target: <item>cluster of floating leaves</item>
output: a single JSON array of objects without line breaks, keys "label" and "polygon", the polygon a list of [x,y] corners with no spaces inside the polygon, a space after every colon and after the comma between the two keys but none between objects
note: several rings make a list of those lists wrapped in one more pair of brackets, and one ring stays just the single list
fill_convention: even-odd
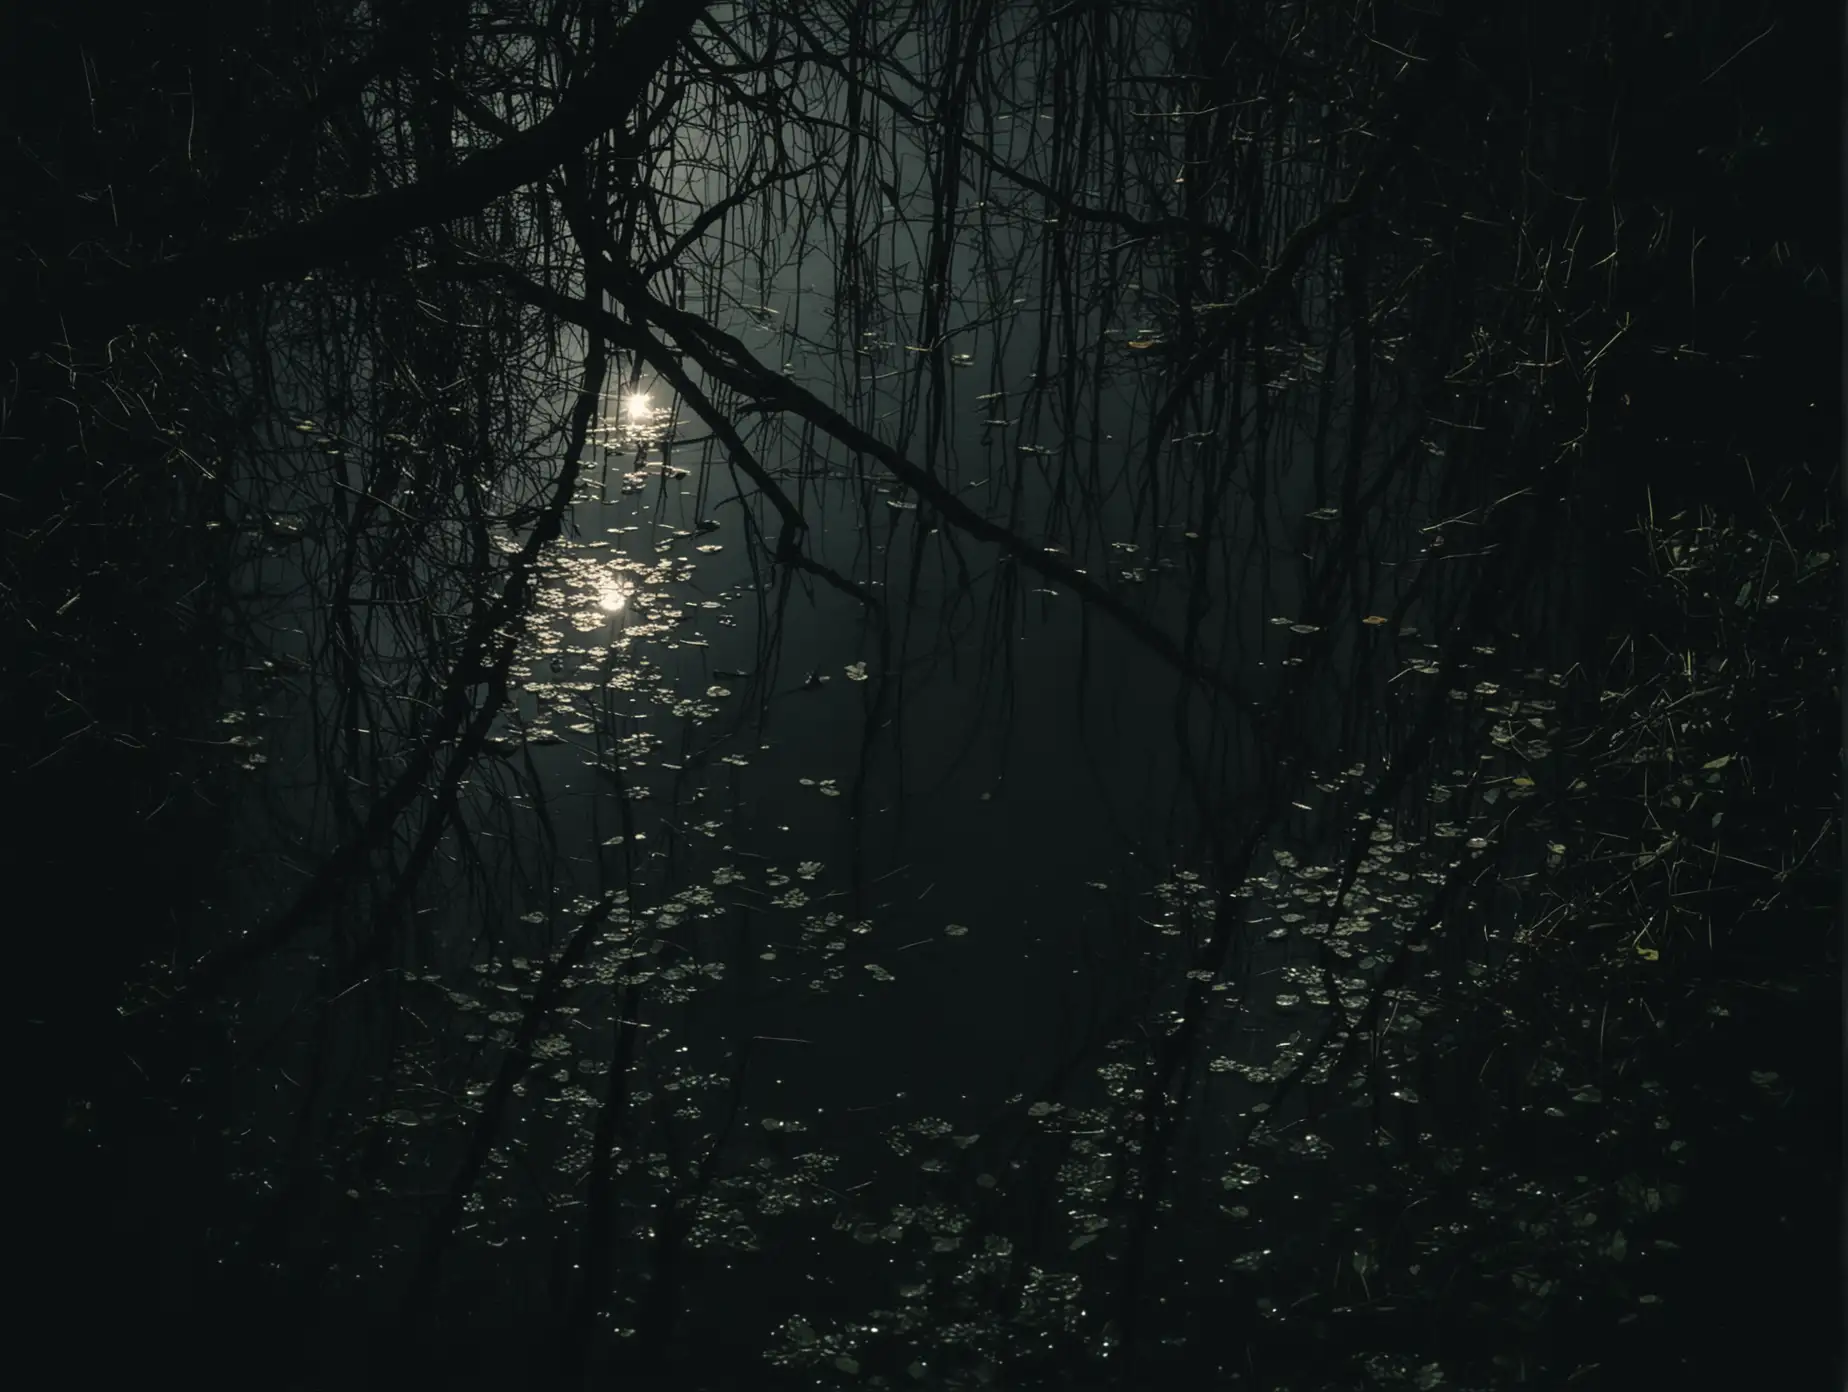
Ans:
[{"label": "cluster of floating leaves", "polygon": [[[724,916],[732,904],[768,903],[799,910],[822,883],[826,866],[814,859],[747,872],[730,863],[715,864],[703,878],[645,903],[642,888],[576,896],[553,911],[531,908],[460,981],[440,972],[418,972],[407,979],[429,995],[415,1007],[436,1033],[433,1060],[392,1080],[393,1099],[375,1122],[393,1132],[446,1133],[453,1148],[509,1064],[518,1068],[512,1095],[527,1119],[507,1130],[471,1199],[468,1233],[490,1246],[505,1240],[502,1222],[532,1203],[535,1182],[568,1224],[584,1171],[593,1162],[596,1116],[615,1087],[642,1132],[625,1138],[607,1162],[629,1193],[652,1195],[675,1174],[664,1153],[643,1158],[636,1140],[664,1127],[693,1127],[710,1141],[736,1101],[714,1108],[708,1097],[727,1095],[733,1076],[731,1066],[701,1067],[684,1048],[664,1052],[648,1046],[672,1034],[678,1008],[725,975],[729,957]],[[708,1188],[688,1241],[752,1251],[762,1240],[762,1222],[828,1197],[822,1176],[833,1158],[818,1152],[759,1161]],[[813,910],[804,916],[795,940],[779,949],[798,958],[805,974],[821,966],[822,987],[846,975],[849,944],[871,932],[871,922]],[[408,1174],[434,1154],[427,1139],[413,1147],[397,1142],[387,1165],[402,1187],[415,1187]],[[560,977],[556,965],[574,935],[590,934],[571,970]],[[802,1122],[762,1118],[764,1132],[794,1132]],[[641,1043],[619,1058],[625,1030]],[[509,1052],[526,1036],[523,1056]]]},{"label": "cluster of floating leaves", "polygon": [[[1296,1123],[1272,1124],[1271,1107],[1256,1090],[1299,1078],[1313,1087],[1334,1082],[1335,1049],[1361,1021],[1376,992],[1382,993],[1386,1031],[1414,1052],[1424,1024],[1444,1007],[1404,986],[1385,991],[1380,978],[1397,955],[1419,950],[1411,931],[1435,891],[1459,866],[1459,852],[1479,855],[1494,845],[1493,833],[1475,828],[1536,791],[1532,770],[1551,752],[1554,677],[1530,672],[1474,682],[1459,698],[1481,714],[1469,727],[1479,741],[1476,762],[1428,785],[1428,804],[1452,810],[1447,823],[1411,807],[1391,815],[1364,810],[1371,772],[1358,764],[1311,779],[1331,808],[1354,804],[1345,839],[1326,859],[1309,860],[1279,847],[1228,893],[1239,901],[1246,939],[1275,945],[1234,972],[1230,963],[1197,963],[1180,974],[1226,1004],[1224,1036],[1214,1033],[1205,1073],[1244,1089],[1244,1156],[1227,1156],[1219,1171],[1221,1192],[1271,1192],[1286,1173],[1300,1186],[1302,1169],[1336,1154],[1336,1138]],[[1061,1250],[1073,1261],[1091,1259],[1115,1230],[1111,1212],[1136,1192],[1149,1043],[1180,1028],[1180,1011],[1145,1020],[1146,1034],[1113,1042],[1114,1057],[1094,1070],[1104,1105],[1083,1108],[1052,1097],[1027,1102],[1025,1112],[1064,1153],[1055,1168],[1051,1208],[1061,1219],[1043,1251]],[[1222,890],[1198,871],[1177,870],[1153,888],[1147,921],[1160,937],[1194,949],[1210,940],[1219,921]],[[1333,1036],[1314,1028],[1258,1031],[1267,1052],[1251,1055],[1251,1031],[1229,1029],[1259,1007],[1335,1014]],[[1275,1259],[1271,1247],[1247,1247],[1221,1259],[1236,1270],[1255,1271]],[[1243,1226],[1253,1223],[1249,1201],[1206,1206]],[[1081,1269],[1048,1262],[1040,1272],[1081,1289]],[[898,1241],[903,1225],[887,1221],[861,1230],[882,1242]],[[1402,1107],[1417,1105],[1417,1089],[1400,1084],[1390,1094]],[[892,1144],[907,1151],[918,1142],[915,1129],[896,1128]],[[1406,1374],[1433,1387],[1442,1374],[1422,1364]],[[1004,1182],[984,1169],[973,1177],[978,1192]],[[1252,989],[1259,977],[1281,983],[1262,998]],[[1216,1130],[1199,1138],[1209,1147],[1232,1139]],[[937,1172],[939,1157],[926,1155],[920,1165]],[[1351,876],[1346,869],[1353,846],[1359,847]],[[1282,621],[1307,635],[1315,626]]]}]

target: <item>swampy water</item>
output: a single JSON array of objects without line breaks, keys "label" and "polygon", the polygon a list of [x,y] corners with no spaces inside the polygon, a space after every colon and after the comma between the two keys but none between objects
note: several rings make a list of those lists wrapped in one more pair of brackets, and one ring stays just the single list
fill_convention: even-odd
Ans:
[{"label": "swampy water", "polygon": [[[1432,568],[1431,540],[1476,518],[1436,447],[1425,469],[1388,479],[1371,443],[1358,450],[1361,493],[1394,492],[1361,536],[1316,487],[1316,442],[1279,386],[1263,386],[1277,423],[1240,446],[1237,399],[1171,451],[1184,478],[1242,451],[1268,486],[1226,499],[1214,533],[1194,532],[1185,482],[1167,504],[1136,486],[1155,390],[1122,342],[1134,326],[1074,333],[1094,346],[1063,395],[1035,384],[1028,355],[973,334],[956,341],[989,370],[920,371],[895,339],[839,341],[840,372],[884,379],[872,416],[938,415],[944,432],[910,458],[1015,533],[1093,576],[1115,606],[1190,643],[1250,713],[1201,700],[1171,665],[1054,579],[956,539],[879,469],[774,436],[755,449],[770,477],[800,480],[807,555],[878,601],[768,570],[755,537],[776,521],[656,378],[605,382],[561,535],[542,550],[501,707],[455,772],[450,826],[403,849],[374,848],[329,891],[353,903],[359,932],[401,934],[333,969],[320,946],[264,964],[271,985],[238,1003],[238,1030],[269,1062],[230,1080],[235,1112],[261,1124],[234,1150],[254,1205],[290,1146],[277,1076],[366,1099],[349,1118],[378,1208],[437,1193],[476,1133],[490,1139],[441,1279],[481,1262],[517,1290],[507,1253],[552,1246],[579,1223],[603,1111],[625,1113],[607,1161],[625,1181],[619,1261],[647,1280],[662,1189],[693,1185],[684,1243],[685,1339],[786,1338],[860,1316],[872,1280],[917,1290],[932,1258],[962,1256],[969,1198],[1027,1187],[1029,1136],[1088,1156],[1151,1065],[1135,1054],[1191,1018],[1196,1093],[1173,1203],[1182,1212],[1257,1181],[1244,1133],[1318,1038],[1333,998],[1356,1010],[1458,866],[1499,851],[1500,827],[1544,760],[1558,678],[1520,668],[1520,591],[1471,624]],[[325,533],[341,486],[362,487],[344,424],[306,398],[273,422],[282,494],[261,504],[273,536],[235,583],[274,598],[253,639],[259,688],[228,701],[220,721],[250,760],[225,895],[257,923],[285,918],[308,875],[375,831],[358,817],[389,771],[392,722],[366,666],[424,666],[413,621],[357,623]],[[1066,1158],[1068,1250],[1126,1220],[1108,1174],[1075,1174]],[[708,316],[773,358],[797,351],[773,335],[816,291],[793,290],[752,317]],[[1288,1212],[1220,1236],[1252,1267],[1297,1219]],[[1287,1149],[1318,1158],[1337,1145],[1304,1110],[1274,1130]],[[479,1119],[517,1044],[532,1057],[491,1133]],[[1421,767],[1442,748],[1411,799],[1378,795],[1395,760]],[[329,1219],[297,1197],[285,1217],[292,1253]],[[1362,427],[1338,404],[1335,425],[1391,439],[1390,412]],[[503,527],[493,550],[514,557],[528,538]],[[301,991],[325,993],[321,1018],[305,1020]],[[1464,917],[1490,925],[1489,892]],[[1440,721],[1406,740],[1437,698]],[[411,564],[413,590],[441,583]]]},{"label": "swampy water", "polygon": [[[377,1369],[558,1387],[626,1377],[677,1387],[1275,1384],[1318,1349],[1373,1385],[1435,1386],[1547,1325],[1533,1309],[1469,1337],[1425,1288],[1482,1208],[1569,1203],[1568,1160],[1522,1168],[1467,1152],[1475,1116],[1579,1118],[1615,1084],[1511,1043],[1528,1096],[1479,1097],[1513,1013],[1492,986],[1531,976],[1583,910],[1561,886],[1608,844],[1565,811],[1606,691],[1585,674],[1619,644],[1635,501],[1673,475],[1617,463],[1614,403],[1652,355],[1613,306],[1550,269],[1579,247],[1607,162],[1565,111],[1516,134],[1500,111],[1521,50],[1458,70],[1467,18],[1398,8],[1374,30],[1285,7],[1240,29],[1216,9],[968,4],[933,13],[837,5],[641,6],[625,42],[657,59],[634,117],[474,212],[231,294],[110,371],[161,403],[119,526],[139,540],[91,574],[139,576],[89,638],[127,667],[138,740],[166,753],[112,822],[136,884],[97,888],[96,918],[158,926],[111,937],[109,1005],[47,1009],[54,1042],[98,1077],[59,1096],[107,1214],[58,1260],[68,1276],[195,1335],[226,1309],[307,1387]],[[549,34],[463,6],[414,75],[369,86],[319,165],[327,193],[242,242],[285,264],[292,218],[336,231],[373,208],[379,180],[453,191],[507,150],[578,121],[611,39],[565,5]],[[1580,963],[1655,951],[1626,927]],[[67,754],[73,777],[120,755]],[[92,1254],[132,1233],[104,1277]]]}]

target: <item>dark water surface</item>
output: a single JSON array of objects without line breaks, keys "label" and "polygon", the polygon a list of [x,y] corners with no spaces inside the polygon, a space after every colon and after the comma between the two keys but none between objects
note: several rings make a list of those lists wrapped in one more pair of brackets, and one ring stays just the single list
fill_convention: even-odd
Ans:
[{"label": "dark water surface", "polygon": [[[1143,286],[1181,273],[1155,260],[1135,287],[1073,271],[1085,314],[1050,314],[1021,235],[965,234],[971,264],[1018,266],[1002,300],[963,287],[938,310],[983,325],[926,354],[906,344],[907,297],[891,297],[879,330],[840,332],[855,316],[795,267],[742,312],[748,276],[717,276],[703,307],[713,322],[907,448],[907,457],[1029,542],[1077,563],[1128,613],[1177,636],[1248,705],[1208,699],[1116,620],[1016,559],[948,531],[881,467],[769,426],[751,439],[759,464],[801,496],[808,554],[878,599],[880,612],[810,576],[769,578],[753,536],[776,519],[680,401],[650,374],[605,386],[563,537],[543,552],[502,715],[457,784],[454,827],[409,853],[377,847],[334,893],[356,925],[398,919],[405,935],[358,967],[280,958],[238,1011],[266,1062],[236,1080],[239,1170],[260,1193],[289,1152],[342,1143],[334,1122],[292,1120],[277,1077],[318,1083],[367,1155],[345,1190],[301,1176],[283,1217],[291,1250],[326,1233],[324,1205],[377,1207],[325,1254],[350,1273],[355,1240],[382,1269],[423,1240],[414,1196],[442,1196],[547,960],[594,931],[531,1045],[540,1061],[515,1088],[443,1270],[526,1292],[496,1318],[541,1317],[579,1225],[599,1111],[620,1105],[621,1267],[643,1279],[662,1190],[708,1145],[678,1278],[689,1337],[762,1344],[768,1321],[864,1317],[869,1281],[894,1282],[925,1254],[951,1262],[979,1241],[960,1207],[991,1192],[1031,1191],[1022,1139],[1076,1106],[1073,1142],[1111,1134],[1153,1040],[1191,1014],[1194,1084],[1169,1246],[1211,1218],[1255,1269],[1277,1224],[1317,1228],[1316,1214],[1247,1221],[1225,1202],[1263,1173],[1242,1136],[1323,1027],[1331,987],[1355,1009],[1461,857],[1484,856],[1545,750],[1554,689],[1495,636],[1570,599],[1569,582],[1532,575],[1460,620],[1489,548],[1468,546],[1499,498],[1465,431],[1431,424],[1410,383],[1357,408],[1347,372],[1261,382],[1240,362],[1208,375],[1193,431],[1149,444],[1170,372],[1151,364]],[[352,838],[406,697],[384,674],[418,669],[419,598],[355,629],[337,549],[324,541],[343,492],[365,488],[365,452],[306,390],[268,430],[281,449],[266,550],[234,584],[268,602],[255,650],[291,669],[257,702],[221,716],[264,757],[237,795],[242,862],[222,892],[253,919],[287,914],[301,877]],[[1132,1219],[1109,1179],[1065,1163],[1060,1248],[1074,1253]],[[1297,1114],[1280,1132],[1313,1160],[1352,1165],[1363,1130],[1330,1143]],[[1412,797],[1362,810],[1396,758],[1420,766],[1453,745]],[[1340,311],[1309,279],[1299,313],[1337,336]],[[1357,843],[1368,874],[1331,900]],[[555,449],[532,454],[541,489],[558,475]],[[493,553],[514,556],[527,533],[497,529]],[[619,1049],[626,1093],[604,1091]]]}]

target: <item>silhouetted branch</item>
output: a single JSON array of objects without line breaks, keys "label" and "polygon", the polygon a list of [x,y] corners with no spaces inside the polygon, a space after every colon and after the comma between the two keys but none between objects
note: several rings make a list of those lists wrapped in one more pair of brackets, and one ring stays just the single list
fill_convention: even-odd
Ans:
[{"label": "silhouetted branch", "polygon": [[649,0],[550,114],[534,126],[460,162],[453,170],[370,197],[355,198],[319,218],[253,238],[206,248],[151,266],[128,269],[71,288],[39,312],[40,328],[61,327],[67,336],[114,331],[117,327],[186,313],[201,301],[299,277],[381,246],[406,233],[477,213],[501,196],[539,180],[602,133],[622,123],[707,5],[705,0]]}]

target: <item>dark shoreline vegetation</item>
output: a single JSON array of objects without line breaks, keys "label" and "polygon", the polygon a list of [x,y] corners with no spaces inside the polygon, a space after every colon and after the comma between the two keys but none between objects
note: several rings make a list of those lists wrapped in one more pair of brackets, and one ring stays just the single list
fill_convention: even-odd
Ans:
[{"label": "dark shoreline vegetation", "polygon": [[80,0],[0,17],[6,201],[0,203],[0,618],[12,913],[25,1006],[25,1327],[66,1379],[158,1368],[209,1386],[1255,1388],[1841,1386],[1839,14],[1778,3],[916,4],[419,0],[120,9]]}]

